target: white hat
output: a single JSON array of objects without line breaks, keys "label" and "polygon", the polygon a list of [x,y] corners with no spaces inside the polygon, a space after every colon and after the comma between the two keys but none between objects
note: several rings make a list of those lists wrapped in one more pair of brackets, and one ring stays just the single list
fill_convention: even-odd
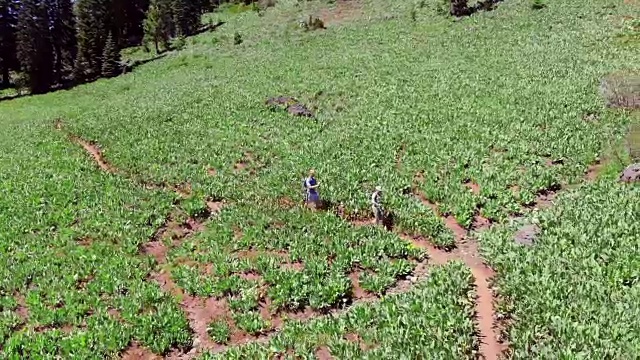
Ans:
[{"label": "white hat", "polygon": [[378,192],[382,191],[382,187],[380,186],[376,186],[375,189],[375,191],[379,191]]}]

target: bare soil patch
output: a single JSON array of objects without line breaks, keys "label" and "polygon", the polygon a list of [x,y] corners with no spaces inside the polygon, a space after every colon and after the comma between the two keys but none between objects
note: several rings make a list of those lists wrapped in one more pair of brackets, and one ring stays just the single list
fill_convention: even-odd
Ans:
[{"label": "bare soil patch", "polygon": [[286,96],[277,96],[266,99],[265,104],[273,110],[278,110],[278,109],[287,111],[290,115],[295,116],[314,118],[313,112],[304,104],[300,102],[296,99],[292,97]]},{"label": "bare soil patch", "polygon": [[472,181],[468,181],[464,183],[464,186],[468,188],[473,194],[478,195],[480,194],[480,186],[476,183]]},{"label": "bare soil patch", "polygon": [[296,204],[291,198],[287,197],[280,197],[278,200],[278,204],[281,208],[288,209],[294,208],[296,205]]},{"label": "bare soil patch", "polygon": [[21,294],[16,294],[15,297],[17,304],[16,312],[19,317],[25,322],[28,320],[29,316],[29,311],[26,302],[25,296]]},{"label": "bare soil patch", "polygon": [[162,241],[158,240],[154,240],[146,243],[142,246],[142,253],[146,255],[152,256],[158,264],[162,264],[166,262],[166,256],[168,252],[168,247],[164,245]]},{"label": "bare soil patch", "polygon": [[320,314],[314,310],[310,306],[306,306],[305,308],[300,310],[294,311],[283,311],[277,312],[281,320],[287,319],[289,320],[304,321],[318,316]]},{"label": "bare soil patch", "polygon": [[483,215],[476,214],[473,219],[472,223],[471,228],[476,231],[480,231],[485,230],[491,227],[492,223],[492,221],[482,216]]},{"label": "bare soil patch", "polygon": [[190,325],[195,337],[194,342],[194,348],[201,348],[213,349],[220,346],[211,339],[207,332],[207,328],[212,321],[222,319],[229,320],[230,309],[229,309],[225,299],[218,300],[213,298],[208,299],[186,296],[180,304],[187,315]]},{"label": "bare soil patch", "polygon": [[134,342],[126,349],[122,355],[121,360],[159,360],[163,358],[157,355],[156,355],[146,348],[143,347],[139,344]]},{"label": "bare soil patch", "polygon": [[361,287],[360,284],[359,278],[362,271],[353,271],[348,276],[351,281],[353,289],[352,288],[353,296],[354,300],[357,300],[369,298],[373,298],[376,296],[368,292]]},{"label": "bare soil patch", "polygon": [[635,163],[637,164],[632,164],[628,166],[628,167],[624,169],[619,178],[620,181],[623,182],[630,183],[635,182],[639,182],[640,180],[640,163]]},{"label": "bare soil patch", "polygon": [[361,350],[366,351],[372,348],[372,346],[371,346],[364,341],[357,333],[348,333],[344,336],[345,340],[346,340],[353,343],[358,344]]},{"label": "bare soil patch", "polygon": [[560,191],[562,187],[558,183],[546,189],[540,190],[536,195],[534,202],[527,207],[533,207],[539,209],[545,209],[551,207],[558,195],[558,191]]},{"label": "bare soil patch", "polygon": [[94,241],[90,238],[88,237],[83,237],[81,238],[76,240],[76,244],[83,247],[87,247],[91,245],[93,242]]},{"label": "bare soil patch", "polygon": [[457,240],[461,240],[467,237],[467,230],[458,223],[454,216],[448,214],[446,215],[440,213],[439,209],[437,204],[433,203],[428,199],[421,193],[416,194],[423,204],[423,205],[427,206],[433,210],[436,215],[440,217],[444,222],[446,227],[452,231]]},{"label": "bare soil patch", "polygon": [[281,269],[296,271],[300,271],[304,270],[304,264],[300,262],[293,262],[291,263],[285,263],[281,265]]},{"label": "bare soil patch", "polygon": [[514,241],[519,244],[528,246],[532,246],[540,232],[540,228],[534,224],[529,224],[522,227],[515,233],[514,237]]},{"label": "bare soil patch", "polygon": [[288,253],[283,250],[278,251],[270,250],[259,250],[251,248],[246,250],[240,250],[235,253],[238,258],[243,259],[255,260],[261,256],[272,256],[279,257],[283,259],[288,259],[289,257]]},{"label": "bare soil patch", "polygon": [[606,164],[601,161],[597,161],[596,163],[589,166],[585,174],[585,179],[588,181],[594,181],[597,179],[605,165]]},{"label": "bare soil patch", "polygon": [[621,71],[607,76],[601,81],[600,88],[601,95],[607,100],[608,106],[612,107],[628,109],[640,109],[640,73],[628,71]]},{"label": "bare soil patch", "polygon": [[240,278],[251,281],[260,281],[262,278],[263,277],[259,274],[253,271],[248,271],[250,272],[246,272],[238,274],[240,277]]},{"label": "bare soil patch", "polygon": [[329,360],[333,359],[333,357],[330,352],[328,347],[326,346],[321,346],[316,350],[316,354],[315,354],[318,360]]},{"label": "bare soil patch", "polygon": [[337,25],[349,22],[365,16],[365,14],[362,3],[357,0],[336,0],[334,5],[331,7],[324,8],[319,11],[317,15],[326,25]]},{"label": "bare soil patch", "polygon": [[93,274],[91,274],[87,276],[87,277],[79,279],[78,280],[76,283],[76,289],[81,290],[85,290],[88,285],[95,277]]},{"label": "bare soil patch", "polygon": [[428,249],[429,257],[435,264],[441,265],[453,260],[462,260],[471,270],[474,280],[477,294],[476,303],[476,323],[479,331],[479,335],[482,340],[480,350],[481,354],[487,359],[497,359],[505,347],[496,341],[499,337],[494,330],[494,320],[493,295],[491,290],[489,281],[495,275],[493,271],[485,265],[478,252],[478,245],[476,241],[464,241],[453,252],[447,252],[436,248],[423,238],[417,237],[405,237],[404,238],[410,241],[416,246]]},{"label": "bare soil patch", "polygon": [[107,162],[104,157],[102,152],[96,144],[74,136],[72,139],[77,143],[83,147],[92,157],[96,163],[103,171],[111,173],[116,173],[119,171]]},{"label": "bare soil patch", "polygon": [[150,275],[149,279],[156,282],[164,292],[170,294],[175,297],[179,299],[184,298],[185,294],[183,293],[182,289],[178,287],[172,279],[170,273],[166,271],[162,271],[160,272],[154,273]]},{"label": "bare soil patch", "polygon": [[234,170],[237,172],[239,172],[246,169],[249,166],[246,163],[241,161],[242,162],[236,162],[238,163],[234,164]]},{"label": "bare soil patch", "polygon": [[121,314],[119,310],[112,308],[110,308],[107,310],[107,314],[115,319],[119,321],[121,321],[123,320]]},{"label": "bare soil patch", "polygon": [[207,199],[206,204],[209,211],[210,212],[209,217],[211,217],[219,214],[223,208],[225,204],[224,201],[215,200],[209,199]]},{"label": "bare soil patch", "polygon": [[498,342],[500,335],[498,330],[494,325],[494,317],[493,294],[490,287],[489,280],[495,275],[492,269],[484,266],[472,266],[471,270],[475,280],[476,294],[476,320],[479,332],[479,336],[481,341],[480,346],[480,351],[485,359],[498,359],[502,353],[506,348],[506,346]]}]

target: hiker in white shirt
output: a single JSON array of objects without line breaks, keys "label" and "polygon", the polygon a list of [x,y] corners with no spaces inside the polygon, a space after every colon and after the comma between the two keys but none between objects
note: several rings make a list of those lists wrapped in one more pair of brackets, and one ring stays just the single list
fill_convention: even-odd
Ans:
[{"label": "hiker in white shirt", "polygon": [[381,201],[382,190],[380,186],[376,186],[375,191],[372,193],[371,198],[372,211],[373,211],[375,219],[375,225],[379,225],[383,224],[383,211]]}]

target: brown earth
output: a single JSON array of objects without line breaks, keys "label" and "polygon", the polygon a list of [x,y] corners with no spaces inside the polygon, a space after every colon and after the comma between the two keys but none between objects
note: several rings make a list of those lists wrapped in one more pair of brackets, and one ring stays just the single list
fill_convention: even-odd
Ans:
[{"label": "brown earth", "polygon": [[332,360],[333,358],[327,346],[322,346],[317,349],[315,354],[317,359],[320,360]]},{"label": "brown earth", "polygon": [[84,148],[93,158],[96,163],[103,171],[111,173],[118,173],[117,169],[108,163],[105,159],[99,147],[95,144],[87,141],[78,137],[72,137],[73,140]]},{"label": "brown earth", "polygon": [[348,276],[351,281],[353,289],[353,296],[354,300],[366,299],[375,298],[375,295],[370,293],[363,289],[360,285],[359,277],[362,272],[360,271],[353,271]]},{"label": "brown earth", "polygon": [[472,193],[476,195],[480,194],[480,187],[477,183],[470,181],[464,183],[464,186],[468,188]]},{"label": "brown earth", "polygon": [[317,15],[324,23],[326,25],[337,25],[349,22],[356,19],[362,18],[365,14],[362,3],[357,0],[336,0],[334,6],[321,9]]},{"label": "brown earth", "polygon": [[529,224],[522,227],[515,233],[514,238],[515,242],[519,244],[524,245],[530,246],[534,244],[535,240],[540,233],[540,229],[537,225],[533,224]]},{"label": "brown earth", "polygon": [[294,262],[290,263],[284,263],[281,265],[281,269],[288,270],[296,271],[300,271],[304,270],[304,264],[301,262]]},{"label": "brown earth", "polygon": [[27,305],[26,302],[25,296],[21,294],[18,294],[14,296],[17,303],[16,313],[24,322],[28,321],[29,317],[29,310]]},{"label": "brown earth", "polygon": [[619,178],[620,181],[623,182],[630,183],[635,182],[639,182],[640,180],[640,163],[636,164],[632,164],[628,166],[628,167],[624,169]]},{"label": "brown earth", "polygon": [[246,272],[238,274],[239,277],[245,280],[254,281],[258,281],[262,280],[262,276],[254,271],[250,271]]},{"label": "brown earth", "polygon": [[163,358],[154,354],[149,350],[143,347],[137,343],[132,343],[122,355],[121,360],[159,360]]},{"label": "brown earth", "polygon": [[595,181],[598,177],[603,169],[605,165],[603,162],[599,161],[594,164],[588,167],[585,177],[587,181]]}]

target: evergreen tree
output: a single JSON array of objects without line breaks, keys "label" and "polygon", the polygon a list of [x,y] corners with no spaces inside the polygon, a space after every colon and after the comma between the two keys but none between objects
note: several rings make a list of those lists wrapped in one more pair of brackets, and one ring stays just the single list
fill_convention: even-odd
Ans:
[{"label": "evergreen tree", "polygon": [[469,15],[468,0],[451,0],[450,7],[450,13],[452,16],[456,16],[458,17],[462,16]]},{"label": "evergreen tree", "polygon": [[29,87],[32,93],[43,93],[49,90],[53,81],[52,77],[53,65],[51,60],[53,54],[49,20],[46,1],[40,0],[23,0],[19,9],[17,39],[17,56],[23,71],[28,78]]},{"label": "evergreen tree", "polygon": [[87,74],[87,70],[89,67],[87,60],[83,56],[82,52],[78,51],[76,54],[76,57],[74,61],[74,65],[72,75],[73,80],[76,84],[80,84],[86,81],[88,77]]},{"label": "evergreen tree", "polygon": [[8,87],[10,82],[9,74],[10,70],[19,68],[16,56],[16,37],[17,15],[17,8],[18,4],[16,0],[0,0],[0,85],[3,87]]},{"label": "evergreen tree", "polygon": [[200,9],[197,1],[187,0],[173,0],[172,9],[173,7],[173,21],[175,25],[177,35],[182,36],[187,36],[192,35],[199,29],[201,20],[201,9]]},{"label": "evergreen tree", "polygon": [[121,48],[140,44],[144,36],[143,23],[147,9],[149,8],[149,0],[113,0],[114,26],[113,30],[114,32],[113,36],[117,44]]},{"label": "evergreen tree", "polygon": [[77,50],[77,42],[75,26],[75,18],[73,12],[73,5],[72,0],[48,0],[49,4],[49,14],[51,21],[51,28],[55,57],[54,70],[57,82],[61,80],[64,74],[73,69],[75,59]]},{"label": "evergreen tree", "polygon": [[160,53],[160,44],[167,50],[172,33],[172,16],[170,4],[168,0],[152,0],[146,15],[144,22],[144,43],[153,42],[157,53]]},{"label": "evergreen tree", "polygon": [[86,65],[85,74],[89,79],[100,75],[102,70],[102,56],[108,35],[112,30],[112,13],[111,0],[76,0],[76,15],[78,52],[81,54],[76,58]]},{"label": "evergreen tree", "polygon": [[117,45],[112,35],[113,34],[109,34],[103,53],[102,58],[102,76],[107,77],[112,77],[118,75],[119,71],[120,63],[120,53]]}]

